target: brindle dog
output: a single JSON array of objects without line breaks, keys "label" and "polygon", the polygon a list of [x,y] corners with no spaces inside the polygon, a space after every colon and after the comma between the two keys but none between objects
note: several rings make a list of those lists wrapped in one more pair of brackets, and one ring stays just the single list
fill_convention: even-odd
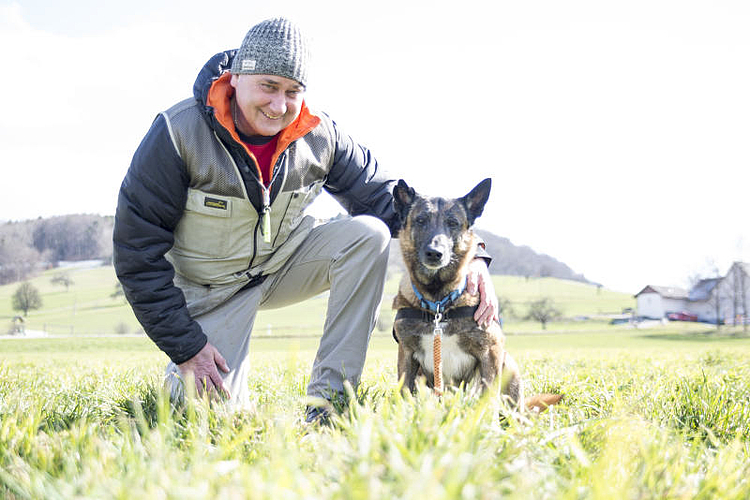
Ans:
[{"label": "brindle dog", "polygon": [[[399,310],[394,325],[394,336],[398,342],[398,377],[403,380],[405,390],[414,391],[416,379],[420,373],[425,375],[428,387],[434,387],[433,342],[437,304],[442,301],[440,326],[443,331],[442,342],[443,378],[446,386],[469,385],[476,380],[483,391],[496,384],[501,391],[515,406],[524,400],[524,389],[518,366],[514,360],[504,349],[505,337],[499,324],[493,321],[486,329],[478,326],[473,316],[480,297],[466,293],[465,284],[469,263],[474,259],[478,240],[471,228],[474,222],[482,213],[489,196],[492,181],[486,178],[465,196],[455,199],[436,197],[424,197],[418,194],[401,179],[394,189],[394,204],[402,220],[402,229],[399,236],[403,257],[408,273],[401,282],[398,293],[393,302],[393,308]],[[541,395],[525,402],[526,407],[543,409],[559,400],[558,395]]]}]

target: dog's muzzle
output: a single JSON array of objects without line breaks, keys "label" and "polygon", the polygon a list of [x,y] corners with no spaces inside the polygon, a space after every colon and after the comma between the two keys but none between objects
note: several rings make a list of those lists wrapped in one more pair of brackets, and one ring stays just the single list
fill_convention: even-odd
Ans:
[{"label": "dog's muzzle", "polygon": [[436,235],[430,242],[423,246],[420,252],[420,261],[426,268],[434,270],[444,267],[450,262],[451,251],[450,240],[444,235]]}]

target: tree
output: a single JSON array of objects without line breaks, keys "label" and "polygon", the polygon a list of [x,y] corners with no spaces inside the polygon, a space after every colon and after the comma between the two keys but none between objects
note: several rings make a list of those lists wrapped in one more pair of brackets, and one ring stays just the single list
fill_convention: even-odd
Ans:
[{"label": "tree", "polygon": [[559,317],[560,317],[561,313],[555,306],[553,300],[548,297],[544,297],[530,303],[528,313],[525,319],[530,319],[541,322],[542,329],[546,329],[546,324],[550,321]]},{"label": "tree", "polygon": [[66,260],[74,261],[104,257],[108,253],[107,248],[111,246],[111,225],[108,219],[93,215],[66,215],[38,220],[34,226],[32,233],[34,247],[40,252],[45,253],[50,261],[55,262]]},{"label": "tree", "polygon": [[30,282],[23,282],[16,290],[12,298],[12,309],[23,312],[26,317],[29,310],[42,308],[42,300],[38,290]]},{"label": "tree", "polygon": [[731,307],[735,326],[740,322],[743,326],[743,330],[747,332],[748,314],[749,310],[748,303],[748,298],[750,295],[750,277],[748,277],[748,264],[740,262],[734,262],[724,279],[724,289],[731,302]]},{"label": "tree", "polygon": [[515,316],[515,312],[513,308],[511,300],[509,299],[498,296],[498,316],[513,317]]},{"label": "tree", "polygon": [[[713,280],[714,285],[710,291],[707,302],[714,312],[717,331],[721,329],[724,302],[727,298],[725,288],[722,284],[722,277],[720,273],[719,268],[715,261],[708,259],[706,269],[707,267],[708,280]],[[703,280],[691,277],[691,289],[697,284]]]},{"label": "tree", "polygon": [[725,300],[724,289],[719,282],[712,291],[710,296],[708,300],[708,304],[714,309],[716,329],[719,330],[721,329],[722,321],[723,304]]},{"label": "tree", "polygon": [[64,285],[66,289],[66,292],[69,291],[69,286],[75,283],[70,276],[69,272],[62,272],[57,274],[51,279],[51,283]]},{"label": "tree", "polygon": [[8,222],[0,226],[0,285],[24,280],[37,272],[41,262],[41,254],[32,246],[30,232],[24,224]]}]

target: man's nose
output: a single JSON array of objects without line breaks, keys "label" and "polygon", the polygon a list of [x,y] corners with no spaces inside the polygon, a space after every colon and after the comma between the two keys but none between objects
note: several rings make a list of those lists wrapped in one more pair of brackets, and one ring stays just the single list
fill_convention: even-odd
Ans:
[{"label": "man's nose", "polygon": [[285,113],[287,109],[286,104],[286,100],[284,94],[278,93],[272,97],[270,105],[270,109],[273,113],[274,117],[275,116],[281,115]]}]

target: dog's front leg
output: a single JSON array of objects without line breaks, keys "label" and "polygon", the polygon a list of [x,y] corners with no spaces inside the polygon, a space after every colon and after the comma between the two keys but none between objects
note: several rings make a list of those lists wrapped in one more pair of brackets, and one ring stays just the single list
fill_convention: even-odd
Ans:
[{"label": "dog's front leg", "polygon": [[481,379],[482,393],[486,392],[496,381],[501,370],[502,358],[502,350],[499,346],[495,345],[486,350],[478,359],[479,363],[479,372]]},{"label": "dog's front leg", "polygon": [[415,383],[417,374],[419,369],[419,365],[413,355],[413,351],[404,347],[400,342],[398,350],[398,372],[399,380],[403,380],[402,390],[412,393],[415,391]]}]

